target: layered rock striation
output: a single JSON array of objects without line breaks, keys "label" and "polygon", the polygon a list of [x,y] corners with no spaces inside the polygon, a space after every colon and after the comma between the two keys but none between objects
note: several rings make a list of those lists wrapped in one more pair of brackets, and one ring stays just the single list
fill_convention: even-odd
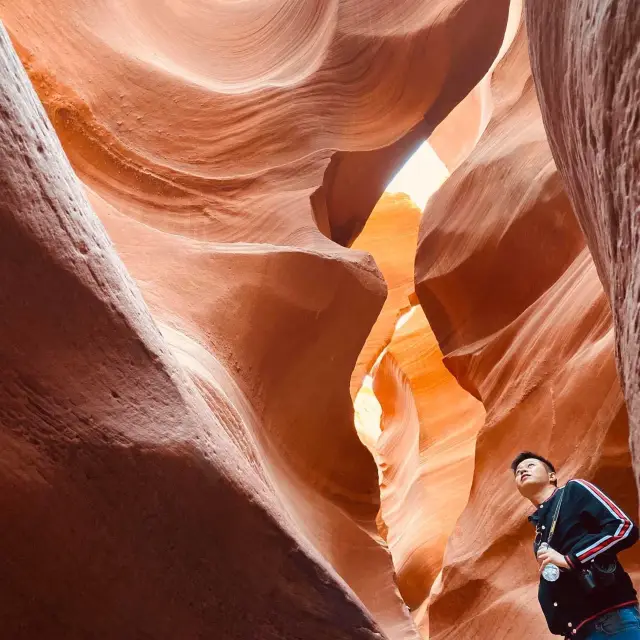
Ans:
[{"label": "layered rock striation", "polygon": [[640,259],[638,211],[640,207],[640,188],[638,178],[640,171],[640,50],[640,6],[631,0],[621,2],[590,0],[582,1],[564,0],[560,2],[527,2],[527,13],[533,73],[542,109],[543,118],[553,154],[566,185],[575,211],[584,231],[601,279],[611,304],[616,331],[617,359],[630,416],[632,449],[636,480],[640,478],[640,382],[638,345],[640,341],[640,284],[638,277]]},{"label": "layered rock striation", "polygon": [[214,379],[213,358],[192,337],[154,321],[140,293],[91,208],[4,30],[0,30],[0,187],[1,225],[0,278],[1,439],[0,476],[3,515],[0,610],[5,635],[14,638],[162,638],[215,636],[222,638],[262,637],[383,638],[383,633],[355,595],[294,522],[272,484],[273,479],[243,418],[245,397],[220,366]]},{"label": "layered rock striation", "polygon": [[[21,585],[4,601],[12,613],[6,632],[16,638],[43,635],[74,637],[195,637],[211,633],[220,638],[369,637],[418,638],[416,627],[396,588],[392,560],[375,526],[380,496],[374,460],[355,434],[349,384],[355,362],[384,301],[386,287],[372,259],[363,252],[345,248],[356,237],[387,179],[409,152],[483,76],[497,52],[506,22],[507,0],[402,2],[389,11],[388,3],[318,2],[172,3],[1,0],[0,13],[73,168],[57,173],[47,162],[66,163],[49,128],[45,156],[38,156],[41,133],[29,137],[28,172],[52,190],[32,224],[43,232],[23,255],[64,255],[46,279],[6,266],[6,304],[21,300],[6,318],[4,388],[20,399],[6,406],[7,451],[29,446],[42,465],[24,463],[18,453],[3,464],[13,525],[3,533],[11,562],[8,584]],[[18,102],[31,91],[4,39],[2,85],[14,103],[6,120],[45,121],[32,96],[28,111]],[[95,281],[75,285],[83,260],[45,225],[63,225],[82,213],[80,255],[103,257],[90,270]],[[28,193],[15,182],[25,170],[10,152],[4,175],[13,220],[23,226]],[[46,447],[38,438],[43,425],[19,414],[28,403],[56,405]],[[27,339],[26,330],[49,346],[40,353],[10,351]],[[120,275],[102,292],[102,269]],[[12,376],[30,381],[20,396],[13,388]],[[58,586],[52,594],[44,591],[55,575]],[[10,125],[3,134],[18,137]]]},{"label": "layered rock striation", "polygon": [[[519,3],[506,0],[306,0],[192,1],[0,0],[0,16],[12,37],[0,31],[0,360],[0,492],[3,509],[0,611],[4,634],[12,638],[200,638],[281,640],[359,638],[392,640],[545,637],[526,515],[507,468],[512,455],[528,447],[547,454],[561,466],[560,477],[586,476],[613,494],[628,512],[638,509],[629,458],[627,414],[616,372],[610,299],[634,443],[637,436],[635,225],[637,154],[637,11],[631,2],[536,2],[527,6],[534,74],[543,109],[538,108]],[[452,175],[421,212],[404,196],[378,197],[402,162],[428,137]],[[366,378],[379,400],[379,425],[358,439],[352,403]],[[633,550],[624,560],[637,573],[640,559]]]}]

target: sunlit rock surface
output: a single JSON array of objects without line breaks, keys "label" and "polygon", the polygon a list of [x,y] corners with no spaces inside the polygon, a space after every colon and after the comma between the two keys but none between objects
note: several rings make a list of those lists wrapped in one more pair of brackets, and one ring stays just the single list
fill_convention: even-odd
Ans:
[{"label": "sunlit rock surface", "polygon": [[[530,546],[532,531],[525,519],[529,509],[514,489],[509,462],[521,449],[533,449],[551,457],[560,468],[561,481],[577,475],[590,478],[612,493],[631,514],[636,511],[636,494],[629,460],[627,416],[615,368],[612,322],[606,298],[552,158],[543,126],[528,63],[526,35],[522,25],[512,45],[493,73],[491,84],[494,105],[491,119],[476,148],[432,198],[422,219],[416,266],[417,294],[443,351],[447,365],[464,387],[481,400],[487,410],[486,421],[478,436],[473,481],[469,501],[446,548],[443,571],[430,596],[429,623],[431,639],[550,637],[536,600],[538,575]],[[637,550],[626,560],[631,569],[639,567]]]},{"label": "sunlit rock surface", "polygon": [[[400,194],[384,194],[354,246],[365,248],[372,253],[389,287],[389,296],[361,354],[360,360],[373,377],[360,392],[356,400],[358,434],[374,455],[380,471],[381,494],[380,529],[388,543],[396,570],[399,590],[418,622],[423,635],[427,637],[427,617],[423,611],[431,586],[441,567],[446,542],[468,498],[473,471],[473,457],[477,432],[484,420],[483,405],[462,388],[445,366],[435,337],[420,307],[414,307],[413,266],[420,212],[407,196]],[[397,241],[389,242],[392,232]]]},{"label": "sunlit rock surface", "polygon": [[[398,640],[547,637],[538,607],[526,507],[514,491],[507,463],[523,447],[547,453],[562,467],[561,478],[586,475],[612,493],[629,512],[637,508],[627,444],[627,418],[614,364],[612,320],[602,287],[551,156],[533,86],[518,3],[505,0],[316,0],[182,1],[0,0],[0,14],[54,127],[49,126],[5,35],[0,44],[1,309],[0,479],[3,510],[0,612],[4,635],[13,639],[67,638],[380,639]],[[604,120],[591,149],[553,118],[591,85],[566,95],[553,84],[602,58],[605,86],[620,60],[629,62],[636,10],[627,3],[617,50],[602,52],[596,37],[575,60],[564,48],[550,77],[538,69],[547,128],[569,142],[551,141],[615,309],[628,399],[635,397],[634,299],[634,240],[629,216],[633,208],[633,135],[611,144]],[[429,201],[424,217],[406,196],[389,195],[373,207],[400,165],[427,139],[452,176]],[[570,43],[589,2],[559,4]],[[634,132],[634,74],[627,73],[620,97],[629,131]],[[591,3],[592,36],[611,27],[611,2]],[[531,24],[545,26],[552,3],[542,1]],[[621,260],[611,258],[621,229]],[[601,194],[594,185],[603,174],[609,181]],[[579,156],[578,170],[561,159]],[[626,563],[637,570],[636,553]]]},{"label": "sunlit rock surface", "polygon": [[383,472],[381,488],[381,516],[388,530],[386,538],[398,573],[398,583],[402,596],[415,614],[422,630],[426,632],[427,618],[420,608],[425,605],[432,585],[441,568],[446,544],[467,501],[473,473],[476,436],[484,421],[484,409],[481,403],[461,387],[445,366],[435,337],[425,318],[421,308],[417,307],[397,330],[374,375],[374,389],[382,407],[382,434],[377,443],[376,457]]},{"label": "sunlit rock surface", "polygon": [[387,285],[388,291],[387,298],[358,358],[351,380],[351,391],[353,395],[358,391],[366,374],[370,371],[383,350],[390,341],[397,322],[411,307],[410,297],[414,290],[413,275],[413,267],[417,242],[418,226],[421,212],[406,194],[389,194],[385,193],[373,211],[363,232],[355,242],[352,248],[368,251],[373,255]]}]

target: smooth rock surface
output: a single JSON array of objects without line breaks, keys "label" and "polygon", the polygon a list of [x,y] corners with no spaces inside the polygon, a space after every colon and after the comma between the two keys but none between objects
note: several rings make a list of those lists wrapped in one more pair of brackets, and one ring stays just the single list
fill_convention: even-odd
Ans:
[{"label": "smooth rock surface", "polygon": [[382,309],[360,353],[351,378],[351,392],[354,397],[361,385],[365,375],[370,372],[383,350],[390,342],[398,321],[411,307],[411,297],[414,291],[413,274],[413,266],[417,242],[419,220],[421,212],[406,194],[389,194],[385,193],[377,204],[360,236],[353,244],[353,248],[371,253],[387,284],[388,294]]},{"label": "smooth rock surface", "polygon": [[[619,358],[632,417],[637,414],[637,236],[633,214],[638,205],[637,9],[632,3],[591,0],[529,3],[534,68],[552,148],[595,257],[595,267],[551,156],[533,86],[518,0],[316,0],[182,1],[0,0],[0,13],[80,181],[75,176],[5,37],[0,47],[0,244],[0,343],[2,544],[0,610],[4,634],[12,638],[201,638],[278,640],[359,638],[496,640],[547,636],[535,596],[537,578],[524,505],[513,488],[508,462],[522,448],[541,450],[561,465],[561,480],[580,474],[600,484],[630,511],[637,509],[627,444],[628,424],[614,363],[612,321],[596,268],[613,303]],[[369,216],[391,175],[427,137],[454,174],[429,204],[421,225],[415,284],[422,307],[396,323],[415,301],[410,273],[420,212],[401,196],[389,197]],[[368,372],[381,404],[382,433],[365,440],[379,467],[354,431],[352,400]],[[624,560],[637,575],[640,563],[635,549]]]},{"label": "smooth rock surface", "polygon": [[382,638],[382,633],[350,589],[287,516],[262,466],[248,457],[241,429],[231,429],[242,396],[228,397],[220,386],[211,388],[207,401],[165,342],[141,296],[88,203],[5,32],[0,27],[0,239],[0,279],[1,438],[0,475],[2,509],[0,613],[4,636],[12,638],[199,638],[212,635],[224,639],[317,637]]},{"label": "smooth rock surface", "polygon": [[585,232],[589,246],[611,304],[616,332],[617,360],[630,417],[632,451],[636,482],[640,481],[640,261],[640,4],[634,0],[543,0],[526,2],[526,14],[530,37],[530,48],[533,72],[545,126],[556,162],[563,177],[576,214]]},{"label": "smooth rock surface", "polygon": [[[389,176],[412,149],[485,74],[501,43],[507,16],[507,0],[448,0],[370,4],[343,1],[154,3],[140,1],[92,3],[81,0],[0,0],[0,13],[78,177],[162,334],[159,343],[206,418],[216,423],[201,433],[185,423],[182,405],[174,408],[180,427],[160,419],[148,441],[155,449],[179,431],[199,453],[223,439],[238,452],[225,458],[249,486],[238,511],[254,509],[254,484],[262,488],[275,526],[248,542],[246,531],[261,527],[234,514],[234,500],[225,501],[226,515],[205,520],[195,515],[217,497],[197,488],[199,480],[177,487],[195,500],[192,510],[176,507],[174,524],[188,537],[194,527],[212,546],[194,554],[219,609],[242,602],[243,613],[219,624],[189,609],[194,598],[180,590],[181,545],[176,563],[162,569],[162,580],[124,556],[120,564],[136,571],[145,607],[131,595],[126,606],[140,608],[140,633],[155,634],[144,627],[156,609],[167,611],[155,621],[160,634],[227,637],[339,637],[348,627],[353,635],[384,632],[389,638],[418,638],[415,625],[397,590],[391,558],[376,528],[379,494],[375,464],[355,433],[349,386],[356,359],[383,304],[386,288],[370,256],[345,248],[357,236]],[[279,570],[256,564],[256,573],[239,595],[221,578],[208,580],[210,567],[219,556],[227,563],[221,573],[252,564],[257,553],[267,562],[281,562],[260,535],[293,541],[312,577],[295,577],[295,568]],[[262,594],[278,588],[280,577],[303,601],[309,589],[318,611],[315,619],[280,627],[278,604],[264,608]],[[113,614],[96,633],[126,637],[128,617]],[[129,372],[120,381],[135,393],[133,404],[143,404],[146,385]],[[112,481],[136,496],[136,480],[111,470]],[[120,508],[134,527],[143,511],[136,500]],[[59,614],[64,621],[72,616],[78,593],[76,584],[66,584],[70,609]],[[160,584],[174,587],[175,614],[163,593],[149,592]],[[51,608],[42,607],[34,621],[47,635]],[[152,504],[161,506],[173,476],[166,471],[167,490],[159,486]],[[93,571],[89,557],[82,557],[72,571]],[[117,421],[121,431],[137,430],[124,416]],[[201,462],[201,474],[216,473],[215,463]],[[104,607],[124,606],[116,592]],[[150,541],[149,552],[162,560],[163,553]],[[176,634],[166,618],[183,630]],[[163,399],[171,396],[156,384]]]},{"label": "smooth rock surface", "polygon": [[373,387],[382,407],[381,424],[382,433],[376,444],[376,459],[382,472],[381,491],[381,517],[387,530],[386,537],[398,576],[398,586],[405,601],[414,613],[423,637],[427,637],[428,619],[421,610],[425,605],[432,586],[442,567],[446,544],[468,499],[474,468],[474,456],[477,433],[484,423],[485,411],[481,403],[461,387],[444,365],[441,350],[420,306],[414,308],[396,331],[374,375]]},{"label": "smooth rock surface", "polygon": [[[508,462],[521,450],[532,449],[550,457],[560,469],[560,482],[576,476],[590,478],[614,496],[629,512],[636,512],[637,500],[627,444],[628,426],[624,403],[615,368],[612,321],[604,291],[551,156],[530,73],[525,30],[521,27],[508,52],[494,71],[491,82],[494,105],[492,117],[476,148],[430,201],[422,218],[416,265],[417,294],[443,351],[445,363],[465,388],[481,400],[487,412],[486,423],[478,435],[473,480],[468,503],[446,548],[443,570],[432,591],[428,611],[431,640],[470,638],[500,640],[521,637],[550,638],[537,601],[537,567],[530,548],[533,532],[526,518],[531,508],[516,492]],[[640,567],[638,549],[634,548],[624,559],[633,572]]]},{"label": "smooth rock surface", "polygon": [[[371,371],[373,391],[378,403],[378,413],[374,414],[375,400],[358,395],[356,401],[359,435],[374,455],[380,474],[381,506],[378,523],[392,555],[400,593],[418,621],[423,637],[427,637],[427,618],[420,609],[425,605],[431,587],[441,568],[445,545],[468,498],[472,476],[476,435],[484,420],[484,409],[481,403],[462,388],[444,365],[442,354],[421,308],[417,306],[413,286],[413,257],[416,246],[420,214],[410,198],[403,194],[384,194],[354,246],[371,251],[389,287],[389,295],[360,356],[351,383],[359,372]],[[366,385],[359,393],[368,396],[369,390]]]}]

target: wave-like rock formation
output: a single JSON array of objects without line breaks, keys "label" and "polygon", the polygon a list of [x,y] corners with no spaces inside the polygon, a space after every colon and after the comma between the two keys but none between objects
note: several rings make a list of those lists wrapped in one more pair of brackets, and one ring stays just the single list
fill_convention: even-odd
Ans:
[{"label": "wave-like rock formation", "polygon": [[381,517],[387,530],[386,537],[398,576],[398,586],[405,601],[412,610],[423,636],[428,637],[427,601],[432,586],[442,566],[445,546],[468,499],[474,467],[474,453],[477,434],[484,421],[485,412],[481,403],[461,387],[445,366],[437,341],[420,307],[415,307],[406,320],[396,331],[375,372],[373,386],[381,405],[381,435],[376,444],[376,459],[382,471],[381,488]]},{"label": "wave-like rock formation", "polygon": [[468,156],[474,148],[487,125],[493,109],[493,100],[491,86],[491,77],[494,70],[510,47],[517,31],[521,16],[522,8],[522,0],[510,0],[508,19],[502,44],[498,53],[487,73],[473,89],[434,130],[429,137],[429,142],[450,172],[456,169]]},{"label": "wave-like rock formation", "polygon": [[640,203],[640,62],[638,43],[640,39],[640,5],[633,0],[562,0],[558,2],[544,1],[527,3],[527,17],[533,73],[551,146],[577,216],[581,223],[601,278],[611,302],[616,330],[617,358],[630,417],[632,449],[637,483],[640,478],[640,358],[640,224],[638,218]]},{"label": "wave-like rock formation", "polygon": [[[334,160],[314,201],[317,224],[335,240],[347,245],[362,227],[388,180],[409,152],[417,127],[425,137],[483,76],[501,44],[509,0],[404,0],[395,8],[385,0],[363,4],[353,0],[279,0],[230,3],[225,0],[165,3],[163,10],[142,1],[90,3],[85,0],[0,0],[0,13],[18,43],[65,148],[82,179],[103,190],[118,207],[156,227],[194,237],[238,242],[248,236],[289,245],[312,245],[319,240],[309,204],[308,195],[321,184],[330,157]],[[245,69],[233,82],[228,69]]]},{"label": "wave-like rock formation", "polygon": [[421,212],[406,194],[389,194],[385,193],[374,209],[363,231],[351,247],[371,253],[387,284],[388,294],[381,311],[359,355],[351,379],[351,392],[354,397],[360,388],[366,374],[372,370],[382,351],[389,343],[394,333],[395,328],[402,315],[408,312],[412,305],[411,298],[414,291],[413,268]]},{"label": "wave-like rock formation", "polygon": [[[631,512],[637,508],[629,462],[627,415],[615,367],[611,298],[618,335],[618,353],[636,441],[638,436],[636,182],[638,163],[637,47],[638,9],[628,0],[538,0],[528,5],[534,67],[552,147],[570,190],[565,193],[548,144],[531,74],[519,0],[102,0],[0,0],[0,49],[0,493],[2,501],[0,615],[4,635],[13,639],[238,639],[498,640],[547,634],[536,600],[537,571],[531,555],[527,507],[515,492],[507,463],[521,448],[545,452],[561,466],[560,477],[587,476],[608,490]],[[370,215],[394,171],[427,137],[452,174],[421,215],[407,197],[388,195]],[[365,379],[380,401],[376,429],[356,434],[352,402]],[[569,195],[596,257],[594,264],[571,206]],[[633,550],[624,561],[640,573],[640,558]],[[550,46],[542,29],[555,29]]]},{"label": "wave-like rock formation", "polygon": [[271,483],[272,477],[241,420],[243,395],[220,369],[215,372],[205,349],[175,329],[158,330],[141,296],[90,207],[3,28],[0,32],[0,238],[0,297],[1,421],[2,545],[0,609],[4,635],[13,638],[198,638],[213,634],[221,638],[382,638],[380,630],[348,587],[290,519]]},{"label": "wave-like rock formation", "polygon": [[[515,490],[508,463],[519,450],[533,449],[549,455],[559,466],[561,479],[585,475],[612,492],[631,513],[638,508],[629,461],[627,416],[615,368],[612,321],[606,297],[549,150],[530,72],[524,26],[493,73],[490,85],[494,103],[491,119],[475,150],[431,199],[422,218],[416,265],[416,291],[444,354],[445,363],[465,388],[482,401],[487,419],[477,438],[474,475],[469,500],[446,549],[443,570],[430,595],[429,628],[431,639],[549,637],[536,600],[538,575],[530,546],[532,532],[526,518],[529,509]],[[625,559],[633,571],[640,567],[637,550]]]},{"label": "wave-like rock formation", "polygon": [[[467,500],[473,471],[473,455],[476,435],[485,418],[482,404],[462,388],[445,366],[435,337],[420,307],[414,306],[413,267],[421,212],[405,194],[385,194],[374,210],[363,232],[353,245],[372,252],[389,288],[389,294],[382,311],[365,344],[352,378],[361,383],[362,371],[371,371],[373,388],[380,410],[379,415],[370,415],[370,400],[359,405],[360,436],[373,453],[380,471],[381,505],[379,524],[391,552],[401,595],[414,614],[424,638],[428,637],[426,602],[432,585],[441,568],[445,545]],[[360,393],[369,394],[367,386]]]},{"label": "wave-like rock formation", "polygon": [[[3,528],[6,586],[4,633],[13,637],[174,637],[259,638],[419,637],[396,587],[391,559],[376,529],[379,493],[375,463],[355,434],[349,383],[358,354],[383,304],[386,288],[370,256],[347,248],[362,227],[390,173],[486,73],[499,48],[507,17],[507,0],[369,2],[337,1],[191,2],[0,0],[0,13],[86,195],[118,252],[117,257],[61,153],[4,38],[2,80],[6,104],[3,188],[7,191],[6,239],[21,250],[5,254],[3,304],[14,309],[3,317],[3,390],[13,397],[3,408],[5,500],[12,525]],[[42,184],[42,203],[33,210],[28,191]]]}]

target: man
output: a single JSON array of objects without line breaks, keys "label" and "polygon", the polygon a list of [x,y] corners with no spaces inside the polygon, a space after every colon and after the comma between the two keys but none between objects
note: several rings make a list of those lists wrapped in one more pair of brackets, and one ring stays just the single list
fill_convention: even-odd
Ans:
[{"label": "man", "polygon": [[[538,598],[551,633],[580,640],[640,639],[640,614],[635,590],[629,576],[617,560],[617,554],[638,541],[638,529],[616,504],[594,485],[584,480],[571,480],[563,488],[558,488],[555,468],[552,463],[535,453],[523,452],[516,457],[511,466],[519,492],[533,504],[536,510],[528,519],[537,527],[534,548],[541,573]],[[555,565],[560,571],[553,568],[547,565]]]}]

